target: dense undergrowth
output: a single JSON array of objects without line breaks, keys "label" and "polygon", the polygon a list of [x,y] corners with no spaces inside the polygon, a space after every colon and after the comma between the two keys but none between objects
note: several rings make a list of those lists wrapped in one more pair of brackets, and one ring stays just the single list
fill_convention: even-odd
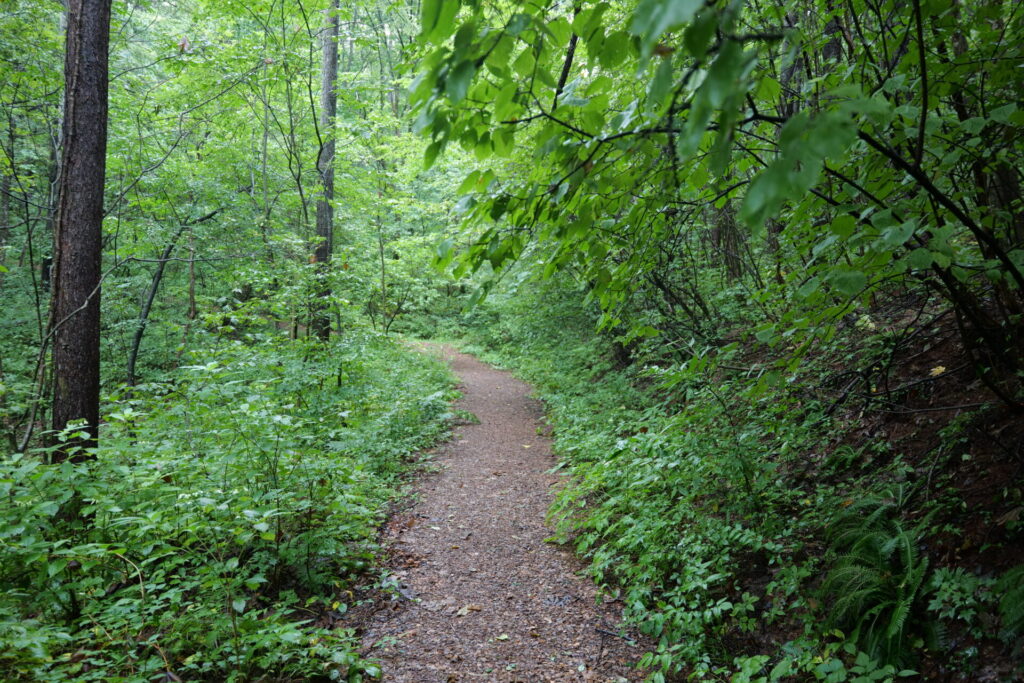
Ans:
[{"label": "dense undergrowth", "polygon": [[209,335],[187,365],[162,380],[107,396],[101,444],[93,459],[47,466],[39,451],[15,455],[0,464],[0,666],[4,680],[62,681],[241,680],[358,680],[378,674],[374,665],[360,659],[351,629],[331,628],[351,598],[351,583],[373,567],[376,528],[414,453],[446,432],[452,381],[446,367],[374,334],[357,330],[324,346],[310,340],[288,340],[277,334],[247,334],[242,338]]},{"label": "dense undergrowth", "polygon": [[[590,574],[624,604],[625,616],[658,644],[641,662],[652,668],[652,679],[869,681],[911,676],[1008,680],[1024,672],[1018,640],[1021,633],[1020,557],[1019,478],[1000,479],[1001,473],[971,473],[963,467],[979,447],[970,438],[972,424],[1000,425],[998,412],[961,411],[941,430],[930,412],[915,414],[936,435],[936,446],[915,449],[883,431],[878,406],[855,403],[839,389],[826,390],[835,374],[865,366],[874,369],[890,351],[883,332],[862,320],[846,327],[832,344],[791,372],[773,370],[768,351],[737,334],[735,342],[676,354],[656,338],[630,344],[628,360],[619,340],[594,334],[596,319],[567,286],[547,282],[499,295],[444,332],[490,360],[512,368],[534,384],[546,404],[567,482],[551,511],[559,540],[570,544],[589,561]],[[997,479],[984,502],[957,489],[956,482],[981,474]],[[984,519],[999,530],[979,540],[970,533],[971,519]],[[864,388],[870,400],[880,387]]]}]

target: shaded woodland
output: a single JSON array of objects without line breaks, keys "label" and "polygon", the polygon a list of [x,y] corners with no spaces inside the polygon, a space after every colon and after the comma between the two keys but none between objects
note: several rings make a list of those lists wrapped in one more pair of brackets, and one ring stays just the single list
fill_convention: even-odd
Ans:
[{"label": "shaded woodland", "polygon": [[1024,513],[1024,161],[1024,8],[1007,0],[731,0],[494,0],[19,0],[0,5],[0,409],[0,678],[7,680],[370,680],[384,675],[346,611],[397,589],[383,568],[379,532],[428,447],[444,439],[454,421],[455,379],[443,365],[402,343],[417,337],[452,342],[531,381],[545,404],[563,480],[549,514],[555,538],[582,558],[595,584],[652,643],[637,662],[649,680],[1014,680],[1023,675]]}]

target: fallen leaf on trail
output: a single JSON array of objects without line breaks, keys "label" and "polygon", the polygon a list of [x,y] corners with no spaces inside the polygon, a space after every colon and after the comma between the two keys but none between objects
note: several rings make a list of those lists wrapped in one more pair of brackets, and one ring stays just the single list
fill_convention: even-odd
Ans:
[{"label": "fallen leaf on trail", "polygon": [[929,374],[933,377],[936,377],[944,373],[947,369],[943,366],[939,365],[931,369]]},{"label": "fallen leaf on trail", "polygon": [[523,447],[524,448],[529,448],[532,446],[528,444],[524,444]]},{"label": "fallen leaf on trail", "polygon": [[509,640],[509,635],[507,634],[502,634],[498,636],[497,635],[496,640],[501,641],[505,641]]},{"label": "fallen leaf on trail", "polygon": [[481,611],[482,607],[477,604],[467,604],[461,608],[456,612],[456,616],[461,617],[468,615],[472,611]]}]

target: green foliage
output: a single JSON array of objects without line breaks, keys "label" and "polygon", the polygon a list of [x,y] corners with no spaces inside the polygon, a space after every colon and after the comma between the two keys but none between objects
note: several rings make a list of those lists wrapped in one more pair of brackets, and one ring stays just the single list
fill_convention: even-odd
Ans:
[{"label": "green foliage", "polygon": [[999,611],[1008,641],[1018,637],[1024,632],[1024,566],[1018,566],[1003,574],[995,585],[995,590],[999,595]]},{"label": "green foliage", "polygon": [[831,607],[831,623],[847,631],[870,656],[890,665],[904,663],[927,624],[922,617],[925,580],[929,561],[918,551],[924,523],[909,529],[896,516],[911,494],[901,485],[876,497],[865,497],[846,508],[830,526],[831,550],[837,556],[821,587]]},{"label": "green foliage", "polygon": [[[1024,24],[1012,3],[1003,1],[965,8],[947,3],[758,3],[658,0],[596,1],[574,4],[444,3],[451,20],[422,31],[411,101],[418,110],[417,128],[429,136],[428,165],[446,148],[459,145],[481,160],[459,188],[467,247],[443,250],[440,261],[454,264],[454,274],[479,273],[486,280],[521,259],[537,278],[564,270],[588,285],[587,295],[606,311],[605,326],[663,329],[686,325],[688,336],[704,337],[724,321],[706,299],[720,273],[719,287],[741,286],[752,303],[757,339],[790,352],[776,360],[781,367],[799,362],[811,346],[835,336],[837,323],[882,290],[926,284],[965,320],[961,340],[975,355],[978,375],[1002,401],[1019,406],[1023,291],[1019,190],[1024,118],[1014,66],[1020,59]],[[654,322],[635,315],[639,307],[660,309]]]},{"label": "green foliage", "polygon": [[797,648],[789,648],[794,654],[788,654],[767,671],[769,657],[763,655],[736,659],[738,671],[729,678],[730,683],[766,683],[791,679],[800,672],[805,672],[808,680],[824,681],[828,683],[840,683],[847,681],[854,683],[869,683],[873,681],[892,681],[899,677],[914,677],[918,672],[911,670],[897,670],[891,665],[883,665],[865,653],[859,651],[850,643],[843,644],[831,643],[825,645],[821,654],[809,659],[809,651],[801,651]]},{"label": "green foliage", "polygon": [[195,680],[250,680],[258,676],[359,680],[376,669],[360,658],[351,630],[315,626],[328,612],[346,609],[344,592],[373,566],[376,526],[413,453],[446,432],[450,377],[440,364],[398,348],[374,335],[358,332],[323,349],[266,336],[255,347],[236,341],[190,355],[192,364],[178,371],[173,382],[149,384],[111,398],[97,458],[77,464],[44,465],[34,453],[5,459],[0,482],[5,503],[0,506],[3,666],[13,680],[147,680],[167,674]]},{"label": "green foliage", "polygon": [[[812,410],[803,423],[781,420],[793,407],[781,394],[766,393],[763,385],[720,377],[721,369],[709,355],[667,370],[656,365],[623,369],[610,360],[616,341],[591,335],[596,318],[573,301],[572,288],[556,278],[541,285],[523,285],[512,293],[495,292],[489,303],[473,310],[467,320],[469,347],[516,369],[537,386],[547,406],[568,481],[550,512],[559,538],[589,560],[591,576],[625,603],[627,618],[653,637],[658,648],[641,661],[661,675],[685,667],[705,677],[728,670],[730,641],[753,630],[768,603],[775,603],[770,621],[790,610],[807,610],[805,582],[814,569],[793,559],[803,546],[802,535],[817,523],[806,492],[779,485],[778,462],[797,453],[821,421]],[[768,588],[750,583],[753,569],[780,567],[776,580]],[[705,373],[720,376],[716,386],[701,381]],[[653,385],[662,389],[654,392],[638,388]],[[810,655],[802,666],[814,667]],[[746,422],[741,434],[735,427]]]},{"label": "green foliage", "polygon": [[[976,638],[993,635],[984,611],[997,600],[1005,643],[1021,634],[1020,570],[999,577],[925,562],[923,522],[871,490],[916,478],[881,437],[842,443],[842,402],[863,388],[866,406],[899,345],[925,327],[909,308],[955,317],[966,363],[1001,402],[1020,407],[1024,252],[1020,217],[1022,16],[1013,3],[782,2],[664,0],[498,3],[429,0],[413,5],[369,1],[342,6],[333,268],[311,268],[313,202],[319,191],[318,18],[326,3],[181,1],[173,6],[114,3],[103,295],[103,356],[106,420],[96,460],[49,467],[42,449],[7,458],[0,473],[0,667],[23,679],[302,678],[372,674],[356,656],[351,633],[315,629],[344,604],[343,592],[372,562],[372,529],[411,452],[441,431],[447,379],[435,366],[416,365],[364,329],[459,336],[531,378],[547,401],[568,480],[551,513],[559,538],[588,558],[594,578],[624,600],[628,617],[656,640],[646,659],[656,680],[685,670],[695,678],[881,680],[903,675],[890,662],[920,653],[930,621]],[[61,7],[48,0],[23,0],[0,12],[0,286],[7,322],[0,331],[0,430],[11,453],[47,423],[45,259],[51,256],[51,185],[60,153]],[[315,310],[328,310],[341,339],[327,351],[301,338]],[[835,368],[816,366],[819,353],[852,370],[854,380],[837,404],[822,398]],[[144,331],[134,390],[121,388],[136,332]],[[164,275],[147,320],[139,312],[160,267]],[[945,447],[964,437],[952,427],[939,435]],[[948,513],[949,500],[934,498],[925,509]],[[757,640],[767,628],[785,643]],[[491,298],[463,318],[458,309]]]},{"label": "green foliage", "polygon": [[968,573],[962,568],[953,569],[942,567],[936,569],[931,578],[930,586],[934,591],[934,596],[928,604],[929,611],[936,612],[939,617],[951,620],[959,620],[971,626],[974,635],[980,638],[981,630],[977,621],[980,609],[984,608],[992,599],[991,590],[995,581],[989,578],[979,577]]},{"label": "green foliage", "polygon": [[[964,671],[975,665],[970,646],[949,644],[948,632],[985,640],[997,636],[992,621],[979,616],[997,597],[993,581],[955,567],[933,567],[922,548],[934,542],[933,518],[947,503],[922,501],[908,481],[915,473],[884,441],[866,440],[856,447],[844,442],[844,426],[813,393],[833,364],[871,364],[891,352],[884,345],[847,348],[848,339],[837,340],[832,357],[784,376],[772,371],[771,361],[734,345],[711,346],[670,338],[593,333],[602,313],[594,306],[581,304],[580,285],[559,274],[539,283],[521,279],[513,268],[506,282],[450,329],[461,335],[466,348],[519,372],[536,387],[546,405],[565,481],[550,512],[556,540],[575,549],[589,563],[589,572],[603,589],[623,602],[625,618],[651,637],[655,647],[641,658],[654,680],[667,680],[682,671],[696,679],[748,681],[807,680],[859,682],[913,677],[917,659],[939,657]],[[744,316],[727,290],[714,296],[724,316]],[[867,322],[849,326],[851,336],[870,332]],[[945,437],[952,444],[961,432],[952,427]],[[1010,576],[998,585],[1014,585]]]}]

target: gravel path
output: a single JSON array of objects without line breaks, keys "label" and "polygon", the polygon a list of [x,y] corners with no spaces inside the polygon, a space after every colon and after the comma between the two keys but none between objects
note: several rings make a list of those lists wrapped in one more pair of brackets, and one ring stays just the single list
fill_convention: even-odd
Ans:
[{"label": "gravel path", "polygon": [[480,423],[458,426],[451,441],[437,450],[438,473],[423,477],[417,488],[416,503],[393,517],[385,528],[385,541],[390,549],[392,573],[400,583],[400,598],[382,604],[360,624],[365,652],[383,663],[384,680],[421,683],[469,681],[636,681],[644,677],[629,666],[643,653],[643,646],[619,636],[622,605],[617,602],[595,602],[596,590],[592,583],[578,575],[582,565],[568,552],[543,540],[552,534],[543,521],[559,476],[547,473],[554,464],[548,438],[540,434],[541,406],[530,395],[530,386],[449,347],[428,346],[427,350],[444,355],[460,378],[463,396],[455,407],[474,414]]}]

